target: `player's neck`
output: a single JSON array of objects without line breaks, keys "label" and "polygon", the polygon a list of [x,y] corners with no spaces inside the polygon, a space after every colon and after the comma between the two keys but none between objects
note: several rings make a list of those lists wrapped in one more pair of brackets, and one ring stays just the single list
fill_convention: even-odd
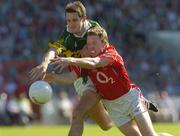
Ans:
[{"label": "player's neck", "polygon": [[108,46],[109,48],[109,44],[103,44],[102,48],[100,49],[100,53],[98,55],[102,54],[105,50]]},{"label": "player's neck", "polygon": [[74,34],[74,36],[78,37],[82,37],[86,34],[87,30],[91,27],[91,25],[88,20],[85,20],[85,21],[81,29],[78,33]]},{"label": "player's neck", "polygon": [[104,47],[105,47],[105,48],[110,46],[109,42],[108,44],[107,42]]},{"label": "player's neck", "polygon": [[74,34],[76,37],[80,37],[84,36],[85,30],[84,26],[80,31]]}]

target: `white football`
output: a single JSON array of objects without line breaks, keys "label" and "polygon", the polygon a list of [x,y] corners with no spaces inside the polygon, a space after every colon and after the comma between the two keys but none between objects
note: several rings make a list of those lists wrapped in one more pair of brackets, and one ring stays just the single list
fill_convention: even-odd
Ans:
[{"label": "white football", "polygon": [[52,95],[52,88],[49,83],[45,81],[40,80],[38,81],[34,81],[36,82],[32,83],[29,89],[29,96],[32,101],[33,102],[37,104],[44,104],[46,103],[51,99]]}]

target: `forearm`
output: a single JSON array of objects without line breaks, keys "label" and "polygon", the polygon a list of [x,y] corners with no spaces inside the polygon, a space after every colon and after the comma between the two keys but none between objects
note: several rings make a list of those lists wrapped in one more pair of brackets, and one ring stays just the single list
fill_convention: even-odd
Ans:
[{"label": "forearm", "polygon": [[49,65],[47,64],[49,64],[51,59],[55,58],[56,53],[55,50],[51,50],[47,52],[44,56],[41,64],[47,66]]},{"label": "forearm", "polygon": [[63,84],[72,84],[77,78],[76,74],[73,72],[67,72],[69,73],[59,74],[51,73],[47,73],[45,79],[46,80],[50,82],[53,82]]},{"label": "forearm", "polygon": [[109,58],[101,58],[97,57],[93,58],[79,58],[67,57],[69,58],[61,57],[57,57],[59,58],[52,59],[51,62],[52,64],[61,66],[61,67],[65,65],[76,65],[82,68],[91,69],[102,67],[104,67],[108,65],[114,61],[113,59]]},{"label": "forearm", "polygon": [[107,65],[107,63],[102,59],[97,57],[95,58],[64,58],[68,61],[69,61],[70,64],[80,66],[78,67],[90,69],[101,67],[103,67]]},{"label": "forearm", "polygon": [[89,58],[70,58],[70,64],[73,64],[78,66],[82,68],[86,68],[91,69],[96,68],[99,63],[100,63],[100,59],[96,59],[95,57],[95,59]]},{"label": "forearm", "polygon": [[65,74],[57,75],[59,74],[54,74],[53,78],[54,76],[54,82],[64,84],[71,84],[75,81],[68,78],[65,76],[63,75]]}]

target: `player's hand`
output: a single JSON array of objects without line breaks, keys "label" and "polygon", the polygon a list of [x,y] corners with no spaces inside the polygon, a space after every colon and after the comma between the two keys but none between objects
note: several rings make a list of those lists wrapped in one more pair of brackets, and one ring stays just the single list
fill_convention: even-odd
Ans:
[{"label": "player's hand", "polygon": [[29,82],[32,82],[38,80],[38,79],[41,80],[45,77],[45,74],[47,69],[47,65],[46,65],[40,64],[42,65],[39,65],[32,69],[29,73]]},{"label": "player's hand", "polygon": [[69,61],[65,58],[65,59],[62,57],[56,57],[56,58],[49,60],[51,61],[50,65],[54,65],[54,70],[62,71],[63,69],[69,65]]}]

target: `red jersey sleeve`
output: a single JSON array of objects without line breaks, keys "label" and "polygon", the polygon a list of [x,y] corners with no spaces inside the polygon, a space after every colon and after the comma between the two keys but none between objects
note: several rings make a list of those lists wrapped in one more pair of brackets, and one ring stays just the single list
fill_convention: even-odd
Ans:
[{"label": "red jersey sleeve", "polygon": [[109,46],[105,48],[104,52],[103,52],[97,57],[102,58],[109,58],[115,61],[118,61],[119,60],[119,56],[117,52],[114,47],[110,46]]},{"label": "red jersey sleeve", "polygon": [[87,70],[79,67],[75,65],[70,65],[69,68],[70,71],[74,71],[77,75],[79,77],[88,75],[87,74]]},{"label": "red jersey sleeve", "polygon": [[70,71],[74,71],[77,75],[79,78],[81,75],[81,68],[75,65],[69,65],[69,69]]}]

